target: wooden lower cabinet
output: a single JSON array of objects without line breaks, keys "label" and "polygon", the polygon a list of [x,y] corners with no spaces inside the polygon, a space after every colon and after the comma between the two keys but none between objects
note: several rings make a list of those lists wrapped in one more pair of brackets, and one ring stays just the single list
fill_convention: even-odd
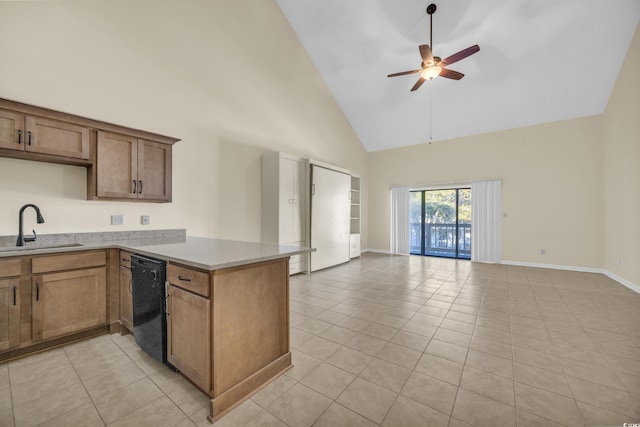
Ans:
[{"label": "wooden lower cabinet", "polygon": [[8,260],[0,260],[0,351],[11,349],[20,346],[21,329],[20,318],[21,312],[20,293],[21,295],[20,276],[22,271],[20,259],[10,259]]},{"label": "wooden lower cabinet", "polygon": [[0,351],[10,349],[19,346],[20,342],[20,278],[5,278],[0,280]]},{"label": "wooden lower cabinet", "polygon": [[203,390],[207,392],[211,389],[211,305],[209,299],[168,284],[167,289],[168,293],[167,306],[167,360]]},{"label": "wooden lower cabinet", "polygon": [[131,332],[133,332],[133,318],[132,295],[132,276],[130,266],[130,253],[122,251],[120,251],[119,274],[119,284],[120,288],[119,292],[120,298],[120,323]]},{"label": "wooden lower cabinet", "polygon": [[106,267],[98,267],[78,270],[32,275],[32,341],[45,340],[62,336],[106,323]]}]

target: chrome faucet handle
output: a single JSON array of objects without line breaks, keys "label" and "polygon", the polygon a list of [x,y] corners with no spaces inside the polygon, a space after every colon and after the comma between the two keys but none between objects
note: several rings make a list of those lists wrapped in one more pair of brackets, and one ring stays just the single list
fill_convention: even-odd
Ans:
[{"label": "chrome faucet handle", "polygon": [[37,235],[35,231],[36,230],[32,230],[33,232],[33,236],[25,236],[23,240],[25,241],[23,242],[32,242],[36,240],[37,239]]}]

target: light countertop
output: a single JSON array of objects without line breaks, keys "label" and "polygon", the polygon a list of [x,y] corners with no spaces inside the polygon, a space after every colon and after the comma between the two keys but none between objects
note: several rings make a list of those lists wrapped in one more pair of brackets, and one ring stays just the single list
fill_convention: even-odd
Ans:
[{"label": "light countertop", "polygon": [[178,243],[153,244],[134,245],[122,248],[132,252],[150,256],[207,270],[214,270],[282,258],[311,252],[311,249],[302,247],[269,244],[187,236],[186,241]]},{"label": "light countertop", "polygon": [[8,257],[66,253],[88,250],[116,248],[209,271],[282,258],[312,252],[311,248],[270,244],[188,236],[178,233],[165,233],[165,235],[145,236],[134,236],[130,239],[123,239],[121,234],[115,235],[111,233],[90,233],[80,234],[57,235],[62,237],[43,239],[39,242],[28,243],[23,247],[0,246],[0,259]]}]

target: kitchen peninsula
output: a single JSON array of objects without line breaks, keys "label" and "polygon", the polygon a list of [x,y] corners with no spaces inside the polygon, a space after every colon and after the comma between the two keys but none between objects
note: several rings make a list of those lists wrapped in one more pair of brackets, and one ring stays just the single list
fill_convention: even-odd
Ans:
[{"label": "kitchen peninsula", "polygon": [[[47,338],[52,345],[61,345],[66,334],[79,339],[89,330],[101,332],[120,330],[120,324],[126,326],[127,306],[130,302],[125,264],[132,252],[167,261],[167,360],[211,398],[209,421],[214,421],[263,386],[292,366],[289,339],[289,256],[311,252],[306,248],[175,235],[140,239],[134,233],[85,233],[81,235],[68,235],[47,241],[47,236],[40,236],[42,248],[19,249],[0,246],[0,286],[0,293],[6,289],[7,302],[13,299],[14,309],[23,311],[13,325],[19,337],[9,340],[19,349],[36,345],[39,349],[46,348]],[[60,311],[75,310],[71,304],[79,305],[80,297],[71,294],[84,287],[86,283],[91,290],[90,300],[98,307],[80,330],[69,329],[69,325],[58,325],[56,331],[46,331],[47,325],[59,323],[52,309],[38,308],[43,300]],[[62,288],[61,283],[71,284],[57,301],[55,292]],[[91,269],[91,275],[77,273],[82,269]],[[0,359],[8,349],[0,346]],[[95,293],[102,293],[102,298],[96,299]]]}]

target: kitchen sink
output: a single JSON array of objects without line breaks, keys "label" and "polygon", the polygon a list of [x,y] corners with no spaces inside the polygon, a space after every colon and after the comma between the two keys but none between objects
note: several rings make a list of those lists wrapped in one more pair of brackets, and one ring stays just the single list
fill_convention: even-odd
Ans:
[{"label": "kitchen sink", "polygon": [[83,244],[77,243],[70,243],[66,244],[47,245],[37,246],[20,246],[0,247],[0,252],[19,251],[39,250],[52,249],[62,248],[79,247],[83,246]]}]

